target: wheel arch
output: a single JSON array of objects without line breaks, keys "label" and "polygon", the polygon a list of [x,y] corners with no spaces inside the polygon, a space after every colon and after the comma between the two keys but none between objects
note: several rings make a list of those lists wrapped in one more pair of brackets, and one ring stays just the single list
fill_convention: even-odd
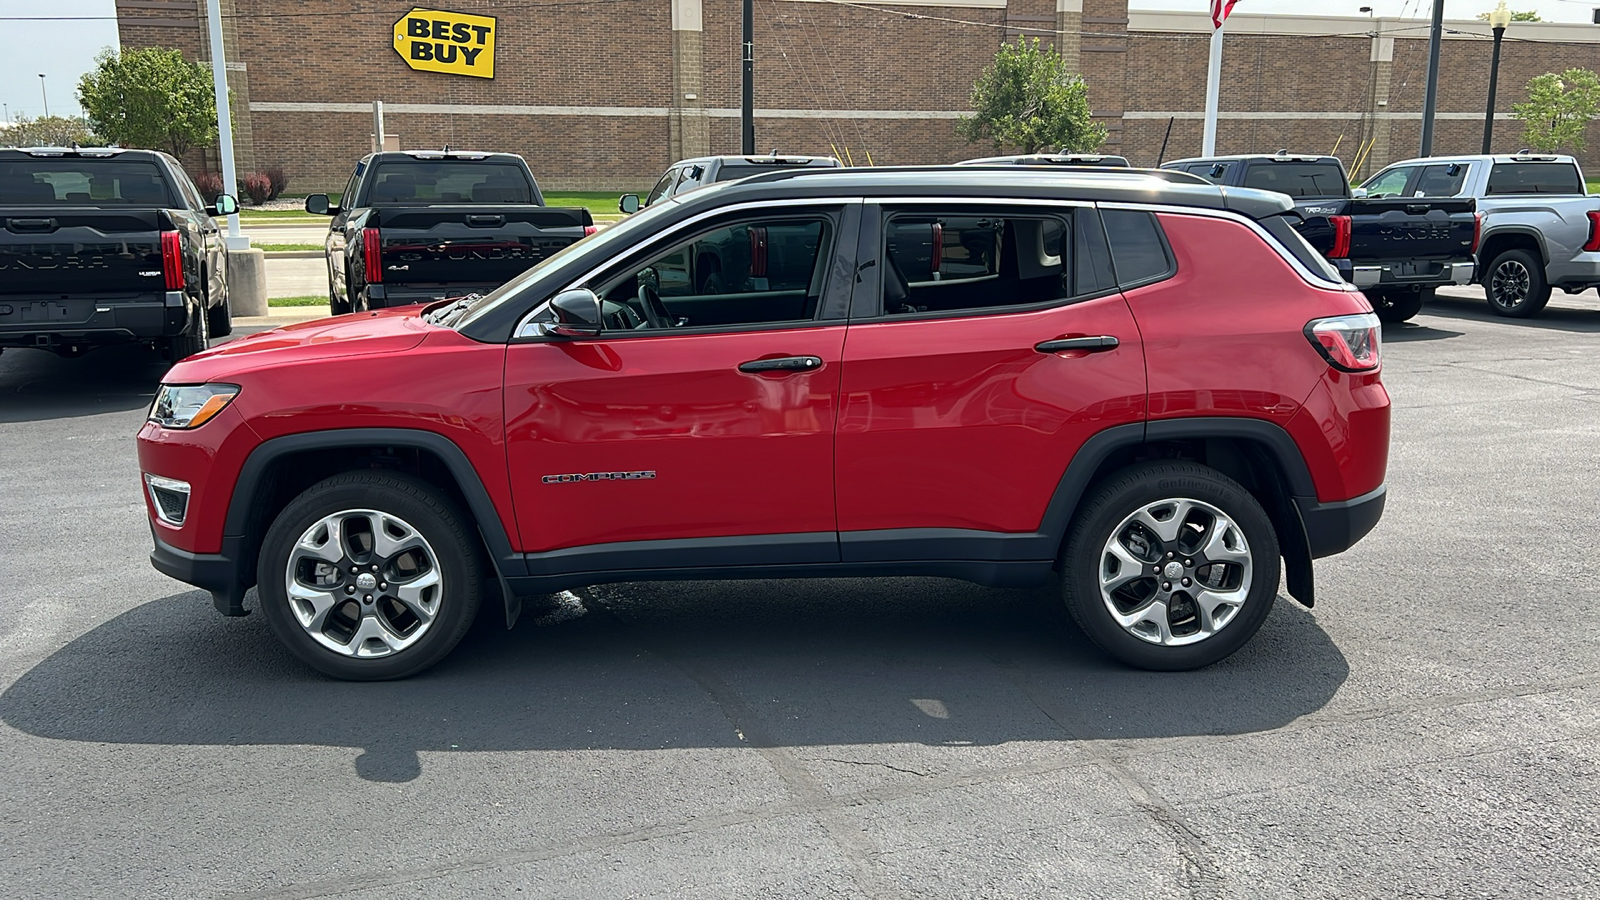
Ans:
[{"label": "wheel arch", "polygon": [[1095,434],[1080,448],[1058,484],[1039,529],[1052,538],[1058,558],[1077,510],[1089,492],[1119,471],[1135,463],[1164,459],[1191,460],[1216,469],[1244,486],[1264,507],[1278,535],[1289,594],[1310,608],[1314,603],[1314,578],[1309,537],[1294,496],[1316,496],[1309,469],[1292,437],[1281,427],[1266,420],[1228,417],[1195,417],[1116,426]]},{"label": "wheel arch", "polygon": [[[341,472],[368,469],[391,469],[412,474],[439,488],[470,517],[504,593],[509,623],[521,607],[506,586],[506,576],[523,574],[524,563],[514,551],[499,512],[465,452],[445,435],[417,429],[361,428],[300,433],[267,440],[250,453],[237,477],[224,524],[224,542],[236,547],[240,592],[231,602],[240,608],[222,612],[242,615],[242,591],[255,583],[255,563],[268,527],[288,503],[312,484]],[[216,602],[222,608],[225,599],[218,595]]]},{"label": "wheel arch", "polygon": [[1510,225],[1492,229],[1482,237],[1475,272],[1475,280],[1481,281],[1489,263],[1500,254],[1509,249],[1523,249],[1532,252],[1542,265],[1548,266],[1549,262],[1547,250],[1539,232],[1528,226]]}]

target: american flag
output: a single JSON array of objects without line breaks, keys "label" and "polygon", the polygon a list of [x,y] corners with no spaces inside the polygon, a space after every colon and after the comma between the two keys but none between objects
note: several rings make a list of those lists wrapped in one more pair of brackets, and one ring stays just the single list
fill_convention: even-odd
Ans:
[{"label": "american flag", "polygon": [[1214,28],[1221,28],[1224,21],[1229,15],[1237,0],[1210,0],[1210,10]]}]

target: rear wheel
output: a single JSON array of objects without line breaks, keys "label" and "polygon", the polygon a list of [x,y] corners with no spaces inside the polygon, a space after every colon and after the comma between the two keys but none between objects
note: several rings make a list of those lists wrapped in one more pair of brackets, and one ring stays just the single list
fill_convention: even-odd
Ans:
[{"label": "rear wheel", "polygon": [[232,331],[231,292],[225,292],[221,302],[207,310],[209,335],[213,337],[221,337],[230,335]]},{"label": "rear wheel", "polygon": [[1076,622],[1099,647],[1126,664],[1152,670],[1189,670],[1215,663],[1240,649],[1260,627],[1276,599],[1280,568],[1278,537],[1261,505],[1242,486],[1213,469],[1192,462],[1146,463],[1126,469],[1101,486],[1080,510],[1064,550],[1062,564],[1064,598]]},{"label": "rear wheel", "polygon": [[469,523],[432,485],[403,474],[366,471],[340,474],[310,487],[280,512],[264,539],[258,563],[258,586],[262,611],[274,634],[300,659],[324,673],[347,680],[382,680],[406,677],[434,665],[456,646],[476,618],[483,578],[478,552]]},{"label": "rear wheel", "polygon": [[190,313],[188,325],[184,333],[165,339],[163,348],[174,363],[209,348],[209,317],[205,311],[194,306]]},{"label": "rear wheel", "polygon": [[1431,298],[1432,289],[1426,291],[1416,288],[1403,289],[1369,290],[1366,294],[1378,318],[1385,322],[1403,322],[1415,316],[1421,309],[1425,301]]},{"label": "rear wheel", "polygon": [[1510,249],[1499,254],[1490,264],[1488,273],[1483,279],[1490,307],[1496,313],[1503,316],[1523,318],[1535,315],[1543,309],[1550,298],[1551,288],[1546,282],[1542,265],[1532,252],[1522,249]]}]

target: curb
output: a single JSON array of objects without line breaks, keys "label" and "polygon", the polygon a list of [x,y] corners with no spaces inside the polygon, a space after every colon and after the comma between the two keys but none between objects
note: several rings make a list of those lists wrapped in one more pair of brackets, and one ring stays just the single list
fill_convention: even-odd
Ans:
[{"label": "curb", "polygon": [[326,251],[318,250],[297,250],[293,251],[263,251],[264,257],[268,259],[318,259],[324,257]]}]

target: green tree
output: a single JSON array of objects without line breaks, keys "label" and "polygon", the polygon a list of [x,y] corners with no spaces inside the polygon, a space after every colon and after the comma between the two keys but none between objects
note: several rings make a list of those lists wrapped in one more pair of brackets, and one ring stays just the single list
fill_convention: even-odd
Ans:
[{"label": "green tree", "polygon": [[[1516,22],[1541,22],[1543,18],[1535,11],[1519,11],[1513,10],[1511,13],[1511,21]],[[1490,13],[1485,12],[1477,15],[1476,18],[1481,21],[1489,21]]]},{"label": "green tree", "polygon": [[1039,40],[1018,39],[1016,43],[1003,43],[990,66],[986,67],[974,84],[970,101],[976,114],[957,119],[956,132],[969,142],[992,141],[996,150],[1014,146],[1026,154],[1048,151],[1087,152],[1099,149],[1107,135],[1106,129],[1093,122],[1082,77],[1067,70],[1060,55],[1051,47],[1042,47]]},{"label": "green tree", "polygon": [[1581,153],[1586,147],[1585,132],[1588,124],[1600,111],[1600,76],[1588,69],[1573,68],[1560,73],[1547,73],[1531,78],[1527,85],[1528,101],[1513,105],[1513,116],[1525,122],[1524,141],[1531,149],[1549,152],[1568,147]]},{"label": "green tree", "polygon": [[211,74],[202,66],[186,61],[177,49],[143,48],[126,51],[119,56],[108,48],[97,57],[95,69],[84,75],[79,83],[78,99],[96,133],[124,147],[167,150],[179,158],[192,147],[216,140],[217,120]]},{"label": "green tree", "polygon": [[25,147],[68,147],[75,143],[84,146],[94,146],[102,144],[103,140],[94,133],[85,119],[79,116],[51,116],[35,118],[19,115],[11,126],[0,130],[0,146]]}]

